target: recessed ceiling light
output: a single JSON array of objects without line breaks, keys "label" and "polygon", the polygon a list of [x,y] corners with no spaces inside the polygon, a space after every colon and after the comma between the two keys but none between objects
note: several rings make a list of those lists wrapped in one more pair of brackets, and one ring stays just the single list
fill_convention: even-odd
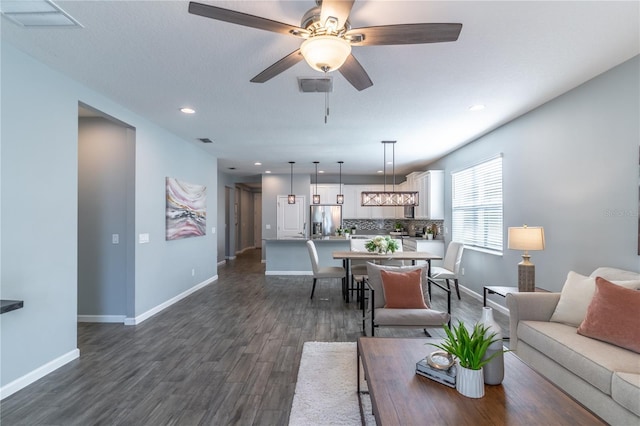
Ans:
[{"label": "recessed ceiling light", "polygon": [[255,162],[254,164],[255,166],[259,166],[263,164],[260,162]]},{"label": "recessed ceiling light", "polygon": [[319,170],[319,171],[317,172],[321,174],[325,172],[323,170]]},{"label": "recessed ceiling light", "polygon": [[271,174],[271,171],[270,170],[266,170],[265,173],[267,174]]},{"label": "recessed ceiling light", "polygon": [[180,111],[186,114],[194,114],[196,111],[193,109],[188,107],[184,107],[180,109]]},{"label": "recessed ceiling light", "polygon": [[384,172],[382,170],[378,170],[377,172],[378,174],[382,174]]},{"label": "recessed ceiling light", "polygon": [[469,111],[480,111],[485,109],[487,107],[483,104],[476,104],[469,107]]}]

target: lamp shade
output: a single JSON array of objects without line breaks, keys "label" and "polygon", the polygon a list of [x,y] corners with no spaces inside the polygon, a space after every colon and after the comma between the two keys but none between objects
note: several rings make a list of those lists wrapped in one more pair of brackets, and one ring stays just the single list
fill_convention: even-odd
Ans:
[{"label": "lamp shade", "polygon": [[334,71],[342,66],[351,52],[351,44],[346,40],[337,36],[327,35],[322,36],[315,36],[304,41],[300,48],[302,54],[306,61],[313,69],[323,72]]},{"label": "lamp shade", "polygon": [[543,227],[530,227],[525,226],[521,227],[508,227],[508,248],[516,250],[543,250],[545,246],[544,230]]}]

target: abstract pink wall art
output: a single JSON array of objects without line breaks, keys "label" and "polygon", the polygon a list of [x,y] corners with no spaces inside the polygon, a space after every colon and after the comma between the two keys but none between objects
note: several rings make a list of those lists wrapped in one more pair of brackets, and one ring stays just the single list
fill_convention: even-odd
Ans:
[{"label": "abstract pink wall art", "polygon": [[193,184],[167,177],[166,180],[166,240],[174,240],[191,237],[202,236],[206,235],[206,187],[202,185]]}]

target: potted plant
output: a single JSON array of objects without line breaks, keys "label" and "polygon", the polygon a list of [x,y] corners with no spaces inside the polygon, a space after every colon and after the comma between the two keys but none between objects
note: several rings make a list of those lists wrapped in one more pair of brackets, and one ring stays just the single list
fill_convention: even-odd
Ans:
[{"label": "potted plant", "polygon": [[434,235],[434,231],[433,231],[432,227],[427,227],[427,237],[429,240],[433,239]]},{"label": "potted plant", "polygon": [[475,398],[481,398],[484,394],[484,379],[482,367],[491,361],[491,360],[501,352],[495,353],[486,359],[483,359],[487,350],[491,344],[497,341],[496,333],[487,333],[488,329],[482,324],[476,324],[470,334],[462,321],[459,321],[457,326],[450,327],[446,325],[443,326],[447,336],[441,344],[429,344],[447,352],[456,358],[458,366],[456,380],[456,389],[462,394],[468,397]]}]

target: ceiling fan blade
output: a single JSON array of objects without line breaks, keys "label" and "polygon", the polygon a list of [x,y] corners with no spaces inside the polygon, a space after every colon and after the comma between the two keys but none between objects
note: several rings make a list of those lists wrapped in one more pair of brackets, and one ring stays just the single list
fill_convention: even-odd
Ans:
[{"label": "ceiling fan blade", "polygon": [[352,54],[350,54],[343,65],[338,70],[345,78],[351,84],[359,91],[361,91],[373,85],[373,84],[365,70]]},{"label": "ceiling fan blade", "polygon": [[190,1],[188,9],[189,13],[213,19],[240,25],[264,30],[284,34],[290,34],[299,37],[308,34],[308,31],[299,27],[240,12],[200,3]]},{"label": "ceiling fan blade", "polygon": [[344,26],[348,18],[355,0],[322,0],[321,9],[321,18],[320,22],[324,25],[326,25],[326,20],[331,17],[336,18],[337,22],[337,27],[334,29],[338,30]]},{"label": "ceiling fan blade", "polygon": [[291,53],[272,65],[250,80],[251,82],[258,83],[263,83],[267,81],[288,69],[299,62],[303,59],[300,49],[298,49]]},{"label": "ceiling fan blade", "polygon": [[[462,24],[458,23],[418,23],[416,24],[404,24],[366,27],[353,29],[347,32],[346,37],[351,40],[351,44],[355,46],[376,45],[391,45],[414,44],[448,42],[457,40],[462,28]],[[359,36],[363,36],[363,40],[359,40]]]}]

